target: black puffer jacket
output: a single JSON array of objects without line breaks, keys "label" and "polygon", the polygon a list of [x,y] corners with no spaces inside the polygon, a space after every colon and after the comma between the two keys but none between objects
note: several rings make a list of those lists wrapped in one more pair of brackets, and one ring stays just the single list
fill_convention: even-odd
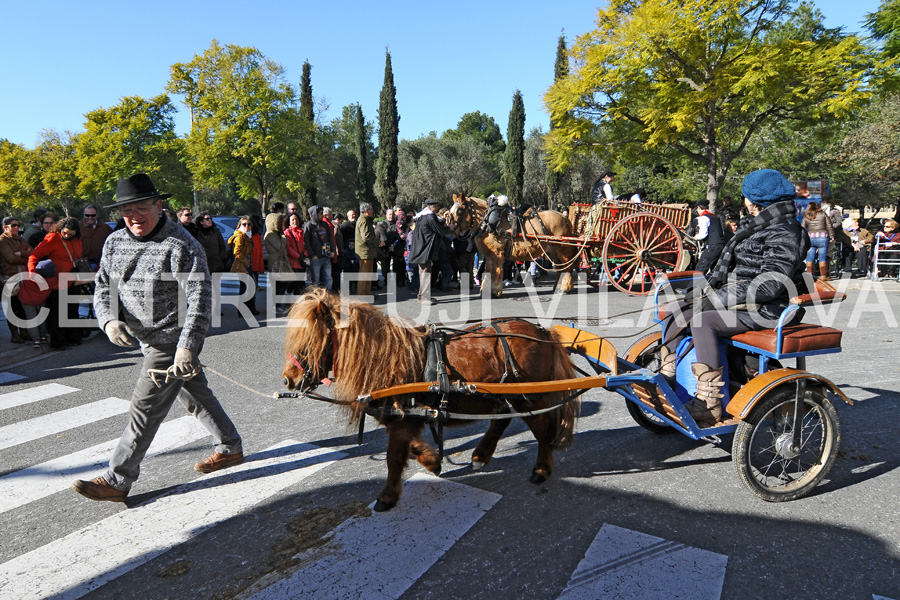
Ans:
[{"label": "black puffer jacket", "polygon": [[[796,219],[776,222],[739,243],[734,250],[734,264],[727,283],[717,290],[716,294],[726,307],[734,307],[751,302],[759,306],[759,315],[769,322],[754,322],[751,314],[739,309],[737,313],[742,323],[755,330],[774,327],[782,311],[788,304],[791,295],[808,292],[801,276],[805,270],[804,261],[810,245],[809,237]],[[783,277],[774,278],[764,277],[751,289],[754,279],[766,274],[777,274]],[[794,289],[789,289],[784,280],[785,277],[794,283]],[[802,316],[802,308],[791,321],[796,323]]]}]

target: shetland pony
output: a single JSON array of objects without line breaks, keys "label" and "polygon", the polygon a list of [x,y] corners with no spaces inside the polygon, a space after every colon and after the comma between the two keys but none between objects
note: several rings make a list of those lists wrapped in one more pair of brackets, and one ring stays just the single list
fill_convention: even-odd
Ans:
[{"label": "shetland pony", "polygon": [[[348,300],[315,287],[295,302],[290,312],[285,342],[286,361],[282,379],[288,388],[308,391],[333,372],[333,398],[343,403],[351,427],[365,418],[367,407],[373,409],[419,405],[439,406],[440,396],[429,393],[392,397],[365,404],[357,400],[362,395],[391,386],[422,381],[426,365],[426,329],[402,320],[390,318],[370,304]],[[521,382],[537,382],[573,378],[575,372],[567,353],[555,334],[524,320],[505,320],[496,322],[507,343]],[[416,417],[374,417],[388,429],[387,458],[388,474],[386,484],[378,495],[375,510],[384,512],[396,505],[401,494],[403,474],[410,452],[425,469],[440,475],[441,463],[437,451],[423,438],[424,420]],[[508,366],[500,335],[491,327],[477,327],[453,336],[445,345],[446,368],[451,381],[499,383]],[[539,484],[552,474],[554,448],[563,448],[571,444],[579,401],[576,397],[553,410],[523,419],[538,442],[538,455],[530,479]],[[450,393],[446,411],[468,415],[497,414],[510,411],[504,400],[483,396]],[[493,420],[471,456],[474,470],[488,464],[510,419]],[[566,392],[504,397],[516,412],[537,410],[558,404],[566,398]],[[461,425],[469,421],[450,420],[445,425]]]},{"label": "shetland pony", "polygon": [[507,237],[511,229],[509,218],[504,219],[498,228],[498,233],[477,233],[488,207],[483,199],[454,196],[454,203],[448,213],[447,220],[449,227],[458,235],[475,235],[476,246],[486,261],[485,271],[491,274],[491,297],[500,297],[503,291],[502,272],[504,260],[531,261],[546,255],[552,262],[557,273],[556,291],[566,293],[573,289],[573,270],[579,250],[577,246],[549,242],[527,236],[557,236],[574,237],[574,230],[568,218],[559,212],[548,210],[539,212],[537,216],[523,218],[521,235],[511,240]]}]

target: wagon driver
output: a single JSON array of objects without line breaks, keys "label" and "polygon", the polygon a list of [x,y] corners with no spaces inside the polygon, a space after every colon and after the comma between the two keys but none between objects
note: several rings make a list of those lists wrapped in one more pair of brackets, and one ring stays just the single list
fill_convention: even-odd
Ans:
[{"label": "wagon driver", "polygon": [[[124,219],[126,227],[113,233],[105,242],[96,279],[94,306],[99,325],[114,344],[125,347],[140,346],[144,358],[140,374],[131,398],[130,421],[115,449],[105,474],[90,481],[78,480],[72,485],[76,492],[90,499],[123,502],[138,477],[140,464],[158,429],[176,398],[199,420],[216,441],[215,453],[193,466],[198,472],[208,473],[243,462],[242,439],[210,388],[200,365],[199,357],[210,322],[212,299],[210,278],[204,249],[185,229],[162,214],[162,200],[172,195],[159,193],[146,173],[118,180],[115,205]],[[186,313],[179,314],[179,291],[186,295]],[[160,370],[164,376],[154,380],[147,370]]]},{"label": "wagon driver", "polygon": [[[790,297],[798,288],[805,289],[802,276],[805,270],[804,259],[810,246],[809,237],[796,218],[794,186],[779,171],[764,169],[749,174],[743,180],[742,193],[749,216],[745,217],[707,276],[708,284],[700,293],[693,294],[693,305],[671,315],[664,324],[663,344],[660,349],[660,373],[671,381],[676,375],[676,349],[685,336],[683,324],[687,323],[696,349],[696,361],[690,366],[697,381],[696,397],[685,406],[698,423],[711,424],[720,420],[722,413],[720,390],[724,384],[723,371],[717,337],[728,337],[749,331],[774,328],[783,309],[787,307]],[[792,314],[785,326],[800,321],[804,312],[800,309]]]}]

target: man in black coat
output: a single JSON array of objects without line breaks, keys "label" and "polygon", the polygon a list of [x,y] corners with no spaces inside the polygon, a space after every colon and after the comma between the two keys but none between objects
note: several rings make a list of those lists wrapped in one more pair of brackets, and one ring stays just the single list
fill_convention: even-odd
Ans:
[{"label": "man in black coat", "polygon": [[696,270],[706,273],[716,262],[721,254],[725,244],[722,225],[719,217],[709,211],[709,200],[703,199],[695,203],[698,211],[697,224],[697,232],[693,235],[701,244],[703,248],[696,266]]},{"label": "man in black coat", "polygon": [[431,297],[431,278],[433,261],[438,260],[441,244],[444,236],[449,234],[449,229],[442,224],[437,216],[438,204],[436,200],[430,198],[426,200],[426,207],[416,216],[409,258],[409,264],[418,265],[420,282],[418,297],[418,302],[422,304],[433,304]]}]

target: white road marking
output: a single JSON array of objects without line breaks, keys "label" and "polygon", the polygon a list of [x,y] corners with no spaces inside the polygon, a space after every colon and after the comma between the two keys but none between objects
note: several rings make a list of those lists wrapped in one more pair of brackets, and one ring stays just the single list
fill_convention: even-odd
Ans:
[{"label": "white road marking", "polygon": [[344,457],[345,453],[288,440],[275,447],[248,458],[247,462],[224,471],[205,475],[145,504],[118,513],[0,565],[0,597],[23,599],[54,598],[58,600],[78,598],[160,555],[169,549],[248,509]]},{"label": "white road marking", "polygon": [[559,599],[574,600],[593,600],[599,598],[615,598],[619,600],[687,599],[694,600],[720,600],[728,557],[604,523]]},{"label": "white road marking", "polygon": [[[115,447],[118,442],[117,438],[80,451],[14,472],[0,477],[0,514],[66,489],[72,484],[74,479],[91,479],[102,474]],[[193,416],[188,416],[163,423],[154,439],[147,456],[157,455],[210,435]]]},{"label": "white road marking", "polygon": [[886,597],[873,594],[873,600],[891,600],[893,599],[889,598]]},{"label": "white road marking", "polygon": [[17,392],[9,393],[0,395],[0,410],[6,409],[64,395],[73,392],[79,391],[80,389],[60,384],[53,383],[42,385]]},{"label": "white road marking", "polygon": [[121,399],[112,397],[95,402],[9,425],[0,428],[0,450],[72,429],[120,414],[128,412],[130,403]]},{"label": "white road marking", "polygon": [[9,372],[0,372],[0,384],[4,384],[23,379],[27,378],[24,376]]},{"label": "white road marking", "polygon": [[369,600],[397,599],[464,535],[502,497],[497,494],[424,474],[417,474],[406,482],[401,500],[397,507],[387,513],[374,513],[369,517],[354,517],[337,527],[326,544],[297,556],[305,566],[290,576],[253,595],[252,600],[272,600],[310,598],[365,598]]}]

